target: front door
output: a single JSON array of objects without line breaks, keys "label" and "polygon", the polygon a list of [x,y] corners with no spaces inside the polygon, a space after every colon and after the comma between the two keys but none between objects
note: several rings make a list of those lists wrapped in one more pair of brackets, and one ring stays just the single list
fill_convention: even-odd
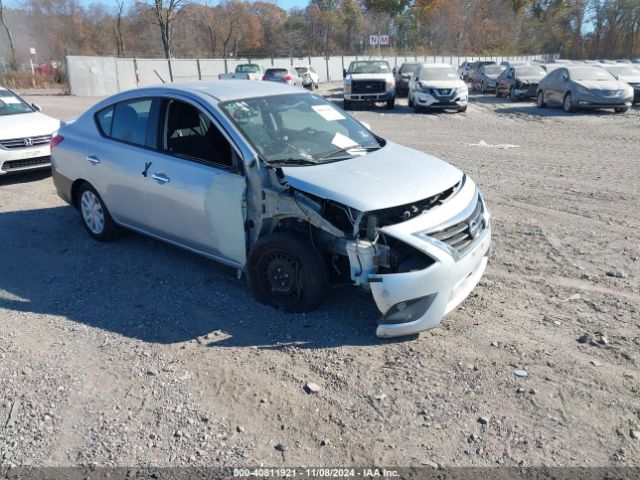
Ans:
[{"label": "front door", "polygon": [[151,233],[193,249],[239,265],[244,265],[246,257],[244,197],[247,185],[239,167],[240,158],[227,138],[217,126],[212,116],[190,102],[176,99],[164,99],[160,112],[161,128],[159,153],[149,168],[146,190],[149,219],[148,224]]}]

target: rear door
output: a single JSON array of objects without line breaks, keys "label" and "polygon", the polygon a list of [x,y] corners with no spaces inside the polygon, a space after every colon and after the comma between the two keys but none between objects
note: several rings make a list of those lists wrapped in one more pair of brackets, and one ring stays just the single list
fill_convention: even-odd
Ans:
[{"label": "rear door", "polygon": [[85,160],[88,166],[87,172],[88,180],[96,188],[116,222],[139,229],[146,229],[147,213],[145,166],[153,161],[157,153],[153,150],[154,140],[150,134],[159,103],[151,98],[137,98],[119,102],[96,113],[95,119],[102,138],[98,141],[88,143]]},{"label": "rear door", "polygon": [[242,174],[240,154],[213,116],[191,100],[173,97],[161,99],[158,145],[159,152],[149,169],[146,191],[151,233],[189,248],[238,265],[244,265],[246,257],[244,196],[246,189],[245,178]]}]

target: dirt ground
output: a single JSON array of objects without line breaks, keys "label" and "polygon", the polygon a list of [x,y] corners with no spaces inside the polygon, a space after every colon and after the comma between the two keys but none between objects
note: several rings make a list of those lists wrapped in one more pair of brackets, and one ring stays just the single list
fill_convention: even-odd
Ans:
[{"label": "dirt ground", "polygon": [[[336,288],[320,311],[305,315],[284,314],[257,303],[234,271],[184,251],[132,233],[111,244],[95,243],[84,231],[77,212],[57,198],[49,173],[0,178],[0,465],[43,465],[372,466],[494,466],[640,466],[640,419],[640,169],[640,109],[621,115],[606,112],[569,114],[556,110],[541,110],[527,102],[514,104],[488,96],[474,96],[466,114],[414,114],[403,99],[395,110],[369,109],[354,112],[381,136],[440,157],[466,171],[479,184],[493,217],[494,251],[486,274],[471,296],[436,329],[410,339],[380,340],[374,334],[378,313],[371,298],[351,288]],[[38,95],[29,98],[54,117],[69,118],[89,107],[96,99]],[[304,391],[307,381],[321,386],[317,394]],[[514,370],[527,370],[526,379],[516,378]],[[322,91],[337,98],[336,86]]]}]

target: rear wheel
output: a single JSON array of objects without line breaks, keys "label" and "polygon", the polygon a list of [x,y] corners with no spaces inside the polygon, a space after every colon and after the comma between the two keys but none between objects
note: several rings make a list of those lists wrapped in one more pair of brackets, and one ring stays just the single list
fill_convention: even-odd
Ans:
[{"label": "rear wheel", "polygon": [[625,113],[631,108],[629,107],[619,107],[614,109],[615,111],[615,113]]},{"label": "rear wheel", "polygon": [[545,101],[543,91],[539,91],[537,96],[537,100],[536,103],[538,108],[544,108],[547,106]]},{"label": "rear wheel", "polygon": [[496,85],[495,94],[496,98],[500,98],[502,96],[500,88],[498,84]]},{"label": "rear wheel", "polygon": [[117,228],[101,198],[93,187],[87,183],[83,183],[78,190],[78,207],[80,211],[83,223],[88,233],[95,239],[101,241],[107,241],[113,239],[117,232]]},{"label": "rear wheel", "polygon": [[318,308],[326,296],[327,288],[327,281],[325,265],[321,256],[315,251],[310,242],[297,234],[286,232],[277,232],[259,240],[249,252],[247,277],[251,289],[256,298],[262,303],[293,312],[307,312]]},{"label": "rear wheel", "polygon": [[343,109],[346,110],[350,110],[352,108],[351,101],[345,99],[344,101],[343,99]]},{"label": "rear wheel", "polygon": [[572,96],[570,92],[566,92],[563,103],[563,110],[567,113],[571,113],[575,111],[575,108],[573,104]]},{"label": "rear wheel", "polygon": [[409,91],[408,98],[408,106],[411,107],[413,106],[413,98],[410,92]]},{"label": "rear wheel", "polygon": [[387,100],[386,105],[386,109],[390,109],[388,110],[395,108],[395,98],[389,100]]}]

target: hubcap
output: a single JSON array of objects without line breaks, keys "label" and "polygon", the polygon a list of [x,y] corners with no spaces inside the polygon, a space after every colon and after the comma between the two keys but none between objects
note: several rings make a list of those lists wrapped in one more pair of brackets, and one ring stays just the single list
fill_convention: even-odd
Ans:
[{"label": "hubcap", "polygon": [[98,235],[102,233],[104,226],[104,212],[97,196],[92,191],[85,191],[81,197],[81,210],[84,221],[88,229],[93,233]]}]

